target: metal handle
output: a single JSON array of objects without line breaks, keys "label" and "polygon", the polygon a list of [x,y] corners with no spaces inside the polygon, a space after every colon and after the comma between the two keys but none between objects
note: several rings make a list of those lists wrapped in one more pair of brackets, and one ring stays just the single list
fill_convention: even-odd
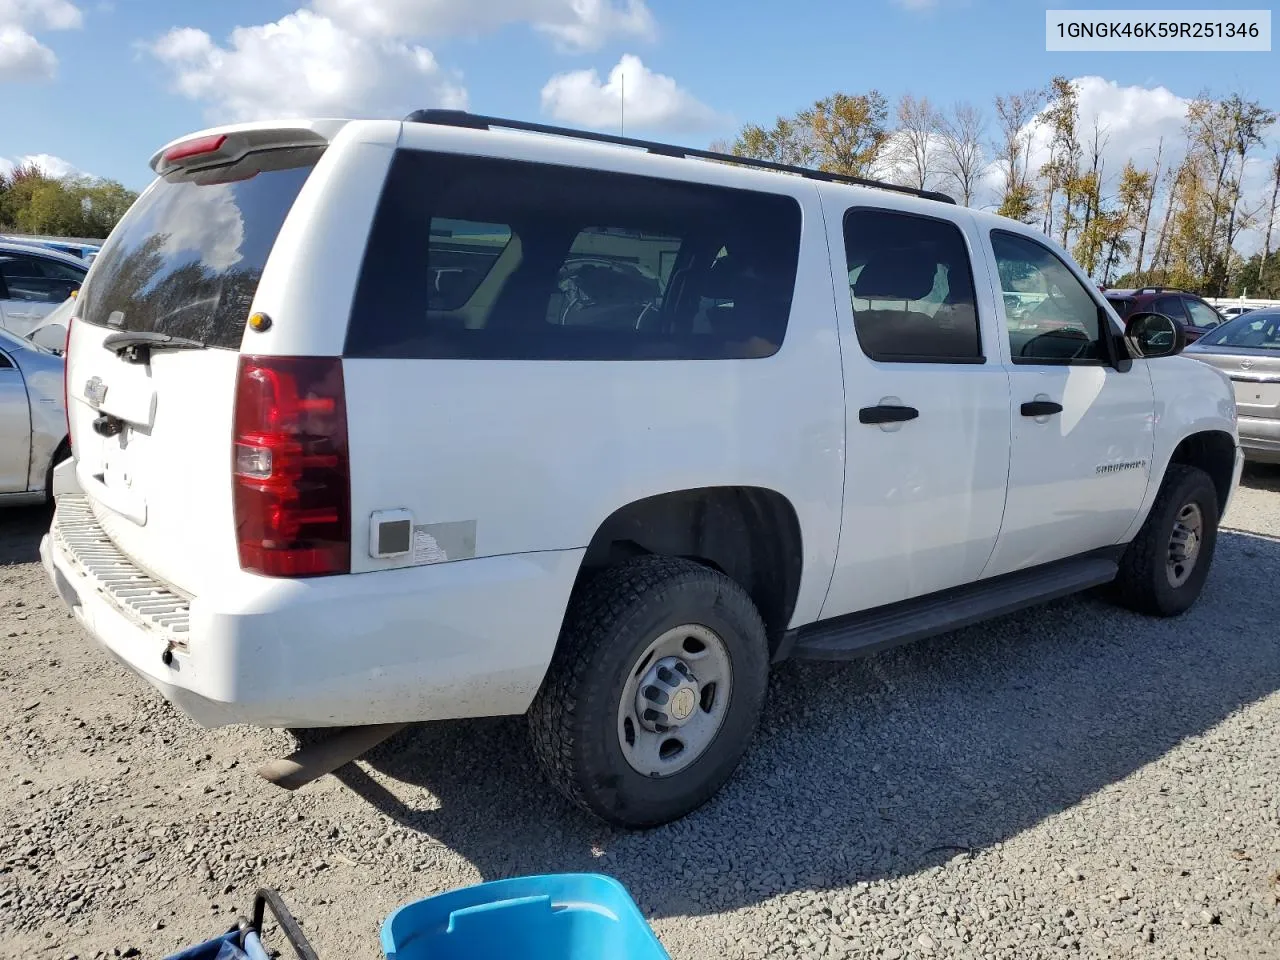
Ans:
[{"label": "metal handle", "polygon": [[298,923],[287,908],[276,891],[268,888],[258,889],[254,902],[251,929],[261,937],[265,909],[269,907],[281,931],[300,960],[318,960],[318,956],[302,932]]},{"label": "metal handle", "polygon": [[1020,408],[1022,417],[1041,417],[1061,413],[1063,409],[1062,405],[1056,402],[1035,400],[1022,403]]},{"label": "metal handle", "polygon": [[863,424],[880,424],[906,422],[915,419],[919,416],[919,412],[916,408],[908,406],[884,405],[878,405],[859,409],[859,422]]}]

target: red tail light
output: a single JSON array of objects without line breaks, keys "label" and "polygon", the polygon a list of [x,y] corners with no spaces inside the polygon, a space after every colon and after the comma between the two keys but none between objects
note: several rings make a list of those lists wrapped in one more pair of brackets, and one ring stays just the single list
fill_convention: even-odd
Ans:
[{"label": "red tail light", "polygon": [[239,359],[232,457],[235,523],[240,565],[245,570],[275,577],[303,577],[347,573],[350,569],[350,488],[344,384],[340,357],[263,357],[242,355]]}]

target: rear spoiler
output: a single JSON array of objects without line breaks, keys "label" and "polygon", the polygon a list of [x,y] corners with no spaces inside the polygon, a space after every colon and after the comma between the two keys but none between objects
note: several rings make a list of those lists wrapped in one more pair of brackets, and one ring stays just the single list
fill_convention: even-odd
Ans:
[{"label": "rear spoiler", "polygon": [[161,176],[180,169],[191,171],[234,163],[249,153],[265,149],[326,145],[348,121],[344,120],[321,119],[299,121],[292,123],[268,122],[238,124],[200,131],[180,138],[164,145],[152,157],[149,165],[154,172]]}]

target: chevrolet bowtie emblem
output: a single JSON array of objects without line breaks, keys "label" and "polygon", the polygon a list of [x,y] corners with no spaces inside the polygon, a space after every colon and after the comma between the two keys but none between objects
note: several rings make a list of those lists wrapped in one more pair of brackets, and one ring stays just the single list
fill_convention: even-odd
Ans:
[{"label": "chevrolet bowtie emblem", "polygon": [[106,398],[108,387],[100,377],[94,376],[87,381],[84,388],[84,396],[88,403],[95,408],[99,408]]}]

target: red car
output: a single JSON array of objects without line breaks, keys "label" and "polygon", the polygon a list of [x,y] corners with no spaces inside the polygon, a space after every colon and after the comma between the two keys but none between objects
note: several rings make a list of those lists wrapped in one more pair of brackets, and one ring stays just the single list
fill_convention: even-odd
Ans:
[{"label": "red car", "polygon": [[1211,329],[1224,322],[1224,318],[1208,303],[1196,295],[1176,288],[1164,287],[1146,287],[1136,290],[1109,289],[1104,294],[1122,320],[1135,313],[1142,312],[1153,312],[1173,318],[1182,324],[1185,330],[1187,343],[1194,342]]}]

